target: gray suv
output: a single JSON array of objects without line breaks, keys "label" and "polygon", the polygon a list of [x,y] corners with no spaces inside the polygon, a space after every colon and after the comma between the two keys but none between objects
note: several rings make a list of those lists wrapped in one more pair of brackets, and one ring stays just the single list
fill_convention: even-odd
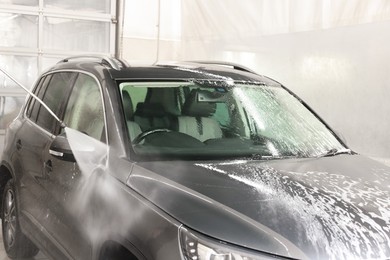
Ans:
[{"label": "gray suv", "polygon": [[119,59],[101,57],[79,56],[62,60],[40,77],[18,116],[7,129],[0,171],[1,214],[5,249],[10,259],[32,257],[40,250],[51,259],[210,260],[324,259],[390,259],[390,168],[352,152],[329,127],[301,100],[279,83],[235,64],[211,62],[181,62],[141,67],[131,66]]}]

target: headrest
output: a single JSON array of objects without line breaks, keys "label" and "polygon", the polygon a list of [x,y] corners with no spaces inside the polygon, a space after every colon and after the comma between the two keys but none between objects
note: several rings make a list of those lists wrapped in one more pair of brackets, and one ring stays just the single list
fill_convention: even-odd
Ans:
[{"label": "headrest", "polygon": [[161,117],[166,116],[165,110],[164,109],[162,105],[158,103],[138,103],[137,106],[135,113],[135,115],[143,117]]},{"label": "headrest", "polygon": [[123,106],[125,115],[127,120],[130,120],[132,117],[134,112],[133,107],[132,101],[130,96],[127,91],[122,91]]},{"label": "headrest", "polygon": [[208,117],[214,114],[216,110],[216,103],[204,102],[199,102],[199,97],[198,99],[199,94],[205,93],[209,92],[205,90],[193,89],[187,97],[183,106],[182,113],[184,115],[195,117]]}]

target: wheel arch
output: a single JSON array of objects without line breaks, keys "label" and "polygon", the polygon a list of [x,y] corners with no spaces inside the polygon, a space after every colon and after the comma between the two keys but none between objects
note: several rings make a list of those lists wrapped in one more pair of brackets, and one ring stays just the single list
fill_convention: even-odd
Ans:
[{"label": "wheel arch", "polygon": [[2,210],[3,197],[4,189],[8,181],[14,177],[11,170],[10,169],[3,161],[2,164],[0,166],[0,210]]},{"label": "wheel arch", "polygon": [[146,258],[132,245],[124,245],[124,243],[116,241],[117,240],[108,240],[104,242],[100,248],[99,253],[97,259],[102,260],[112,259],[116,259],[121,260],[121,259],[132,260],[143,260]]}]

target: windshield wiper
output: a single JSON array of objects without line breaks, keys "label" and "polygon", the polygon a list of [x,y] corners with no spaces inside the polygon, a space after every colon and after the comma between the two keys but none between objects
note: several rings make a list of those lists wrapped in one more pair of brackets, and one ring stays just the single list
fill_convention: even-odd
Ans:
[{"label": "windshield wiper", "polygon": [[349,149],[339,149],[333,148],[324,153],[317,156],[318,157],[328,157],[337,155],[342,154],[352,154],[352,151]]}]

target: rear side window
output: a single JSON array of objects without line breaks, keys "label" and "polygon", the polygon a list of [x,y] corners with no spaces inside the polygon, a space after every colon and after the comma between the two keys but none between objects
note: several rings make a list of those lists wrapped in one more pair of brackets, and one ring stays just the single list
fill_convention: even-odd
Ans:
[{"label": "rear side window", "polygon": [[[66,72],[62,72],[53,74],[48,83],[45,79],[44,85],[39,92],[44,91],[43,95],[42,100],[57,116],[59,116],[61,108],[64,102],[67,93],[75,78],[76,73]],[[39,102],[35,101],[36,104],[38,104],[37,110],[37,116],[36,123],[42,127],[50,132],[52,132],[55,121],[55,119]],[[32,111],[33,116],[35,112],[35,105]],[[41,96],[41,93],[38,94]]]},{"label": "rear side window", "polygon": [[229,126],[230,124],[230,117],[228,108],[228,104],[224,103],[217,103],[216,106],[216,110],[213,116],[211,117],[213,118],[219,123],[221,127],[225,128]]},{"label": "rear side window", "polygon": [[[39,110],[40,104],[35,98],[31,97],[30,99],[29,106],[28,106],[26,114],[29,119],[35,122],[36,122],[37,116]],[[50,75],[41,79],[39,83],[34,92],[35,95],[42,100],[43,95],[51,78],[51,75]]]}]

